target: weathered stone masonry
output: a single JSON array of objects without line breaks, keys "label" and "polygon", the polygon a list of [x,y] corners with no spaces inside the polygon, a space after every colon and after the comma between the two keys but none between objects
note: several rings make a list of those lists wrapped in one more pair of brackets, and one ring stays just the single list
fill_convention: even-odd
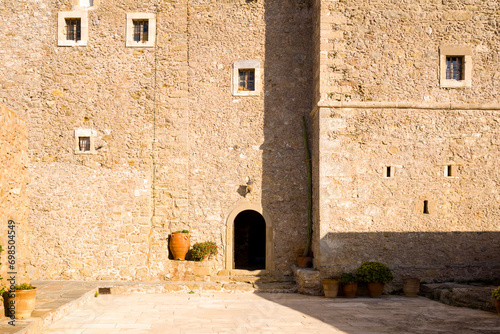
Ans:
[{"label": "weathered stone masonry", "polygon": [[[315,224],[315,243],[316,265],[325,276],[353,270],[364,261],[379,261],[387,263],[396,273],[396,281],[405,276],[416,276],[428,280],[497,278],[500,270],[498,208],[498,173],[496,169],[499,159],[498,137],[500,133],[499,118],[498,83],[499,63],[498,4],[475,1],[408,1],[404,4],[388,1],[317,1],[315,13],[315,102],[312,114],[315,133]],[[469,47],[472,51],[472,87],[464,89],[449,89],[440,87],[439,50],[448,45]],[[455,171],[452,177],[446,176],[448,165]],[[387,178],[387,166],[392,168],[392,176]],[[424,214],[424,200],[429,212]]]},{"label": "weathered stone masonry", "polygon": [[[310,48],[311,10],[304,1],[252,2],[242,1],[101,1],[88,11],[88,43],[81,47],[57,47],[57,14],[76,9],[72,0],[35,3],[22,1],[2,3],[2,17],[14,23],[1,29],[12,39],[1,39],[2,59],[9,69],[0,74],[2,101],[28,120],[29,128],[29,152],[32,181],[30,185],[33,264],[30,268],[33,278],[78,279],[162,279],[172,274],[167,241],[170,232],[186,228],[192,232],[192,242],[210,240],[218,242],[220,254],[214,264],[215,271],[224,268],[227,219],[232,210],[244,201],[261,205],[272,218],[275,232],[273,263],[279,273],[289,273],[297,251],[305,245],[305,168],[301,138],[301,116],[310,111],[311,55]],[[260,96],[240,97],[231,96],[231,69],[234,61],[256,59],[261,61],[263,86]],[[155,48],[126,48],[125,43],[126,13],[155,13],[157,26]],[[95,132],[96,154],[75,154],[75,129],[88,129]],[[255,190],[244,198],[238,191],[249,177],[255,182]]]},{"label": "weathered stone masonry", "polygon": [[[210,240],[218,243],[220,255],[202,271],[208,273],[232,268],[232,221],[241,207],[261,210],[270,228],[268,269],[288,275],[297,255],[305,244],[307,189],[301,126],[301,115],[310,115],[308,122],[312,130],[314,182],[314,262],[323,277],[354,269],[365,260],[385,261],[396,272],[396,282],[404,275],[416,275],[426,280],[494,278],[499,276],[499,178],[495,167],[499,161],[499,3],[469,0],[381,1],[355,0],[283,0],[271,1],[221,0],[95,1],[93,8],[79,8],[76,0],[27,1],[0,2],[1,29],[0,58],[6,70],[0,72],[1,102],[26,120],[28,127],[28,165],[31,173],[29,214],[31,261],[27,269],[31,278],[52,279],[132,279],[153,280],[190,276],[178,271],[193,269],[169,260],[167,236],[174,230],[190,229],[193,242]],[[84,11],[88,22],[88,39],[85,46],[58,46],[58,12]],[[466,70],[472,75],[469,88],[445,88],[440,75],[444,50],[467,50]],[[231,84],[233,63],[251,60],[260,64],[262,84],[260,95],[234,97]],[[126,47],[126,19],[130,13],[146,13],[156,21],[155,44],[150,47]],[[75,152],[76,133],[91,133],[95,152]],[[251,178],[255,189],[246,195],[241,187]]]},{"label": "weathered stone masonry", "polygon": [[[18,272],[15,276],[17,283],[29,281],[27,270],[30,258],[28,239],[29,223],[28,224],[29,206],[27,187],[29,182],[28,169],[27,148],[28,144],[27,137],[27,127],[26,122],[4,106],[0,105],[0,216],[2,221],[0,225],[0,243],[4,250],[1,257],[0,275],[5,279],[10,278],[7,272]],[[16,262],[14,271],[9,265],[9,249],[15,260],[11,256],[10,260]],[[9,228],[9,220],[15,221],[10,226],[16,226],[13,230]],[[0,283],[7,285],[5,281]]]}]

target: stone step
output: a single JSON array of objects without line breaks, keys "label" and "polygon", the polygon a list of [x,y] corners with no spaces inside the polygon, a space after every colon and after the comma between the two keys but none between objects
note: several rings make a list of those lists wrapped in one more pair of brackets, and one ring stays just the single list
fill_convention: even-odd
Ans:
[{"label": "stone step", "polygon": [[296,292],[296,286],[295,282],[252,283],[232,282],[213,282],[179,281],[174,282],[150,283],[144,283],[136,282],[136,284],[110,284],[109,289],[109,293],[114,294],[145,293],[158,293],[181,292],[189,293],[208,292],[255,292],[278,293],[289,293]]},{"label": "stone step", "polygon": [[436,300],[448,305],[466,307],[488,311],[497,313],[493,301],[491,294],[492,290],[498,286],[450,283],[435,283],[431,284],[421,284],[420,293],[426,297]]}]

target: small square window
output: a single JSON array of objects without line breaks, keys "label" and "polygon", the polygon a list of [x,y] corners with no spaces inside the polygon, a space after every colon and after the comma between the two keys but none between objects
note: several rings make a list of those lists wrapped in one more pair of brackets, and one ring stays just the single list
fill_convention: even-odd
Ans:
[{"label": "small square window", "polygon": [[155,14],[151,13],[127,13],[126,38],[126,47],[154,47],[155,42],[155,38],[156,24]]},{"label": "small square window", "polygon": [[96,135],[96,132],[89,129],[75,129],[75,154],[96,154],[94,143],[94,139]]},{"label": "small square window", "polygon": [[64,12],[58,12],[58,46],[86,46],[88,39],[88,20],[87,11],[81,11]]},{"label": "small square window", "polygon": [[241,91],[255,91],[255,70],[253,69],[240,69],[239,72],[239,83],[238,90]]},{"label": "small square window", "polygon": [[80,2],[79,2],[81,7],[92,7],[94,4],[94,0],[80,0]]},{"label": "small square window", "polygon": [[90,137],[79,137],[79,151],[84,152],[90,151]]},{"label": "small square window", "polygon": [[446,79],[449,80],[460,80],[458,81],[464,80],[464,74],[463,70],[464,58],[463,56],[446,56]]},{"label": "small square window", "polygon": [[236,96],[255,96],[260,94],[260,88],[261,84],[260,77],[261,77],[260,60],[245,60],[243,61],[237,61],[233,63],[232,78],[232,94]]},{"label": "small square window", "polygon": [[81,19],[79,18],[67,18],[65,19],[66,23],[66,40],[70,41],[74,41],[77,42],[81,40]]},{"label": "small square window", "polygon": [[472,62],[472,53],[471,48],[467,47],[440,46],[440,86],[444,88],[471,88]]},{"label": "small square window", "polygon": [[134,31],[134,36],[133,38],[134,42],[141,42],[143,43],[148,41],[148,28],[149,20],[131,20],[133,21]]}]

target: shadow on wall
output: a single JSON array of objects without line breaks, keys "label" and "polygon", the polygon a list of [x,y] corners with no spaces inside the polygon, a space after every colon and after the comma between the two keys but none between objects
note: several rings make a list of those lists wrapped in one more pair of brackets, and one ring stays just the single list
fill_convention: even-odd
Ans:
[{"label": "shadow on wall", "polygon": [[312,31],[311,8],[308,0],[274,0],[265,2],[265,21],[266,25],[264,79],[264,142],[261,146],[262,154],[262,207],[269,213],[273,220],[275,269],[282,273],[289,273],[300,249],[305,247],[307,231],[307,191],[306,168],[302,136],[302,116],[309,113],[312,99],[312,48],[311,41]]},{"label": "shadow on wall", "polygon": [[385,263],[393,271],[395,278],[394,285],[399,285],[398,281],[407,276],[417,277],[424,281],[450,281],[491,280],[500,277],[500,232],[405,232],[329,233],[320,240],[320,269],[323,277],[338,274],[344,272],[354,272],[359,265],[366,261],[375,261]]}]

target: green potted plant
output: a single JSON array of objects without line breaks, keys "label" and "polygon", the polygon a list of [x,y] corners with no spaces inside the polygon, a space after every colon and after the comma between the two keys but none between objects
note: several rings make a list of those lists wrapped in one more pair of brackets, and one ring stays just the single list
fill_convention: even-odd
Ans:
[{"label": "green potted plant", "polygon": [[191,258],[196,261],[202,261],[208,257],[214,256],[218,254],[218,250],[215,242],[206,241],[208,242],[196,243],[194,244],[191,250]]},{"label": "green potted plant", "polygon": [[357,280],[354,274],[350,273],[342,273],[341,277],[340,278],[340,282],[342,283],[342,287],[343,295],[348,298],[351,298],[356,297],[358,284]]},{"label": "green potted plant", "polygon": [[495,300],[495,305],[498,315],[500,315],[500,286],[498,287],[492,291],[492,296]]},{"label": "green potted plant", "polygon": [[172,233],[170,237],[169,247],[172,253],[175,260],[185,260],[185,257],[190,247],[190,235],[188,230],[181,230]]},{"label": "green potted plant", "polygon": [[8,300],[8,304],[11,305],[13,301],[15,307],[15,319],[21,319],[30,318],[31,314],[35,307],[36,293],[36,287],[34,287],[28,283],[23,283],[19,285],[15,285],[15,297],[13,297],[9,294]]},{"label": "green potted plant", "polygon": [[333,298],[337,297],[338,293],[339,283],[340,285],[340,280],[336,278],[331,278],[333,279],[322,279],[323,290],[324,292],[325,297],[329,298]]},{"label": "green potted plant", "polygon": [[393,276],[391,270],[384,264],[377,262],[364,262],[356,271],[356,276],[360,282],[366,282],[368,285],[369,297],[376,298],[381,296],[385,283],[389,283],[393,280]]}]

